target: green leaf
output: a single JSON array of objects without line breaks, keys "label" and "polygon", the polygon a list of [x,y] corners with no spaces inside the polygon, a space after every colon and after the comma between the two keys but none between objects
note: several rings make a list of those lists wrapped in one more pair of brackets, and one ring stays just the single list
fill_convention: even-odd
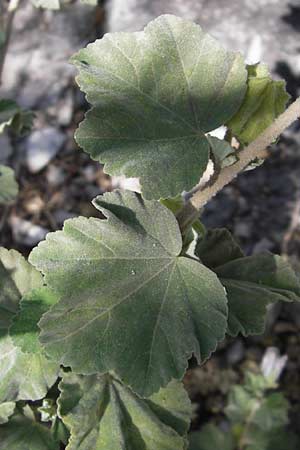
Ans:
[{"label": "green leaf", "polygon": [[218,169],[222,169],[223,168],[231,165],[238,161],[238,157],[236,151],[227,141],[219,139],[213,136],[207,136],[210,144],[214,162]]},{"label": "green leaf", "polygon": [[60,447],[58,442],[55,442],[48,428],[22,415],[18,415],[13,417],[7,424],[0,426],[0,450],[59,450]]},{"label": "green leaf", "polygon": [[[142,399],[112,375],[79,376],[69,372],[65,374],[59,386],[61,393],[58,402],[60,416],[71,432],[71,436],[67,450],[121,450],[125,449],[136,450],[182,450],[186,448],[185,435],[188,429],[191,412],[190,403],[181,383],[173,382],[166,389],[162,389],[153,397],[148,400]],[[170,394],[178,397],[177,403]]]},{"label": "green leaf", "polygon": [[8,422],[10,416],[14,413],[15,407],[15,402],[5,402],[0,404],[0,425],[1,425]]},{"label": "green leaf", "polygon": [[300,300],[300,284],[299,280],[290,266],[283,258],[270,253],[245,257],[238,245],[227,230],[217,229],[208,231],[204,238],[199,239],[196,246],[195,253],[204,264],[215,271],[226,290],[228,301],[228,333],[234,336],[240,333],[245,335],[254,334],[259,334],[263,332],[267,305],[277,301],[295,301]]},{"label": "green leaf", "polygon": [[15,179],[15,175],[13,170],[9,167],[2,165],[0,165],[0,204],[8,204],[12,202],[14,200],[18,193],[18,185]]},{"label": "green leaf", "polygon": [[77,53],[71,60],[79,69],[78,84],[87,95],[87,99],[93,106],[80,126],[76,134],[77,143],[95,159],[105,164],[105,171],[112,175],[124,175],[128,177],[139,177],[144,197],[148,199],[174,197],[183,191],[187,191],[197,184],[208,163],[210,148],[209,142],[205,134],[228,121],[241,105],[246,91],[246,72],[243,59],[240,54],[225,51],[212,37],[202,31],[201,27],[186,20],[170,15],[163,15],[148,24],[144,31],[136,33],[120,33],[108,34]]},{"label": "green leaf", "polygon": [[42,398],[57,379],[58,371],[58,364],[47,360],[45,356],[41,353],[29,355],[22,352],[20,348],[14,345],[10,337],[7,333],[12,321],[18,310],[20,301],[23,295],[27,294],[30,289],[42,286],[42,278],[40,273],[33,267],[16,251],[0,248],[0,334],[0,402],[23,400],[36,400]]},{"label": "green leaf", "polygon": [[56,10],[60,9],[60,1],[58,0],[31,0],[32,4],[36,7],[38,8],[40,7],[45,9],[49,9]]},{"label": "green leaf", "polygon": [[38,335],[40,331],[37,324],[42,316],[50,307],[56,303],[57,297],[52,291],[44,287],[43,288],[32,290],[22,298],[20,305],[20,310],[13,320],[13,323],[9,330],[9,333],[15,345],[21,349],[25,353],[41,353],[42,349],[38,339]]},{"label": "green leaf", "polygon": [[216,273],[227,291],[229,313],[228,318],[228,333],[234,336],[241,332],[243,335],[256,334],[261,334],[264,329],[266,310],[266,305],[279,301],[300,301],[300,287],[299,280],[288,263],[284,259],[279,256],[270,254],[262,254],[237,259],[222,266],[217,268]]},{"label": "green leaf", "polygon": [[203,264],[212,269],[222,265],[235,259],[243,257],[244,255],[241,249],[228,230],[224,228],[218,229],[209,229],[203,238],[199,238],[196,245],[195,253],[200,259]]},{"label": "green leaf", "polygon": [[30,264],[29,264],[21,254],[14,250],[8,250],[0,246],[0,337],[6,334],[14,316],[18,312],[19,303],[23,295],[24,295],[32,289],[37,288],[42,286],[42,275]]},{"label": "green leaf", "polygon": [[235,450],[235,444],[232,436],[230,432],[224,432],[212,424],[208,424],[203,427],[200,432],[191,433],[190,438],[190,443],[189,450]]},{"label": "green leaf", "polygon": [[247,66],[248,74],[248,86],[246,95],[242,104],[238,111],[227,123],[228,126],[232,133],[243,145],[247,145],[262,133],[274,120],[278,116],[283,112],[290,97],[286,91],[284,81],[275,81],[271,78],[266,66],[261,64]]},{"label": "green leaf", "polygon": [[81,218],[66,220],[63,231],[48,234],[46,240],[33,250],[29,260],[45,274],[47,284],[59,295],[60,301],[47,312],[40,321],[42,331],[40,339],[49,355],[77,372],[87,374],[98,372],[104,373],[113,370],[138,393],[145,396],[150,395],[173,378],[181,378],[185,372],[188,357],[193,353],[199,361],[205,360],[215,348],[219,340],[223,339],[227,321],[227,304],[224,290],[214,273],[195,260],[181,255],[182,241],[178,224],[173,214],[159,202],[145,201],[136,193],[126,191],[109,193],[96,199],[93,204],[106,216],[107,220]]}]

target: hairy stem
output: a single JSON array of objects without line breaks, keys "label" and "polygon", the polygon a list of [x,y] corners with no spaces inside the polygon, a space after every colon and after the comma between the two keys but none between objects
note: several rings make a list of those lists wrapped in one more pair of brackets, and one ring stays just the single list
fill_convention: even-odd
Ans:
[{"label": "hairy stem", "polygon": [[196,192],[177,214],[177,218],[182,232],[184,233],[198,216],[199,212],[203,206],[225,186],[230,182],[255,159],[265,157],[267,147],[274,142],[279,135],[300,116],[300,96],[296,101],[291,104],[287,110],[283,113],[256,139],[238,154],[239,160],[234,164],[223,169],[216,180],[212,185],[208,185],[202,190]]}]

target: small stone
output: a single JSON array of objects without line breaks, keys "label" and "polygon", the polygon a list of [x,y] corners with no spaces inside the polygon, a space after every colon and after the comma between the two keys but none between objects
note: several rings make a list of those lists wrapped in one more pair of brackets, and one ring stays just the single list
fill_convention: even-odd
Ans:
[{"label": "small stone", "polygon": [[2,164],[6,164],[8,160],[12,153],[12,148],[10,140],[7,134],[5,133],[4,133],[0,135],[0,163]]},{"label": "small stone", "polygon": [[33,224],[32,222],[22,219],[16,216],[13,216],[10,221],[11,226],[14,239],[18,243],[30,247],[37,245],[40,241],[44,239],[49,230],[41,226]]},{"label": "small stone", "polygon": [[254,245],[252,253],[255,254],[263,253],[264,252],[273,250],[275,244],[267,238],[263,237],[259,242]]},{"label": "small stone", "polygon": [[53,214],[54,217],[58,225],[61,226],[64,222],[65,220],[76,217],[77,216],[75,213],[69,212],[63,209],[57,209]]},{"label": "small stone", "polygon": [[233,365],[239,363],[244,357],[245,352],[244,345],[242,341],[238,339],[228,348],[227,354],[227,358],[229,365]]},{"label": "small stone", "polygon": [[28,169],[33,173],[36,173],[43,169],[49,162],[53,158],[54,158],[61,148],[66,140],[66,136],[60,131],[54,127],[47,127],[42,129],[35,131],[29,136],[26,142],[26,161]]},{"label": "small stone", "polygon": [[53,186],[57,186],[63,183],[65,178],[65,175],[63,169],[59,167],[54,165],[50,165],[47,170],[46,175],[47,180],[49,184]]}]

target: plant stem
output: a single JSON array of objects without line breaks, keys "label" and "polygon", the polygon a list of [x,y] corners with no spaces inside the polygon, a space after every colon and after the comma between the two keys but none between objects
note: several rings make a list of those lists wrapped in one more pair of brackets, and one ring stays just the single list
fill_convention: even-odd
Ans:
[{"label": "plant stem", "polygon": [[212,185],[208,185],[202,190],[196,192],[177,214],[177,219],[182,233],[184,233],[198,216],[201,208],[225,186],[229,183],[256,158],[265,157],[266,148],[276,140],[280,134],[300,116],[300,96],[296,101],[291,104],[267,129],[245,148],[238,153],[239,160],[234,164],[223,169],[220,173],[216,181]]}]

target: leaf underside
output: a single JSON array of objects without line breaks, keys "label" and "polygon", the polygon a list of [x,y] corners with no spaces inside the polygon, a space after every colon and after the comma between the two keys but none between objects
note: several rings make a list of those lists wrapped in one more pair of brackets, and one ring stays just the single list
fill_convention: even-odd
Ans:
[{"label": "leaf underside", "polygon": [[72,59],[79,71],[78,84],[87,95],[87,99],[93,106],[80,126],[76,134],[77,143],[95,159],[105,164],[105,171],[112,175],[124,175],[128,177],[139,177],[144,199],[175,197],[183,191],[187,191],[197,184],[208,163],[210,143],[204,134],[227,122],[240,106],[246,91],[247,74],[243,60],[240,54],[225,51],[212,37],[202,31],[201,27],[186,20],[170,15],[164,15],[149,23],[143,32],[106,34],[103,39],[96,41],[77,53]]}]

